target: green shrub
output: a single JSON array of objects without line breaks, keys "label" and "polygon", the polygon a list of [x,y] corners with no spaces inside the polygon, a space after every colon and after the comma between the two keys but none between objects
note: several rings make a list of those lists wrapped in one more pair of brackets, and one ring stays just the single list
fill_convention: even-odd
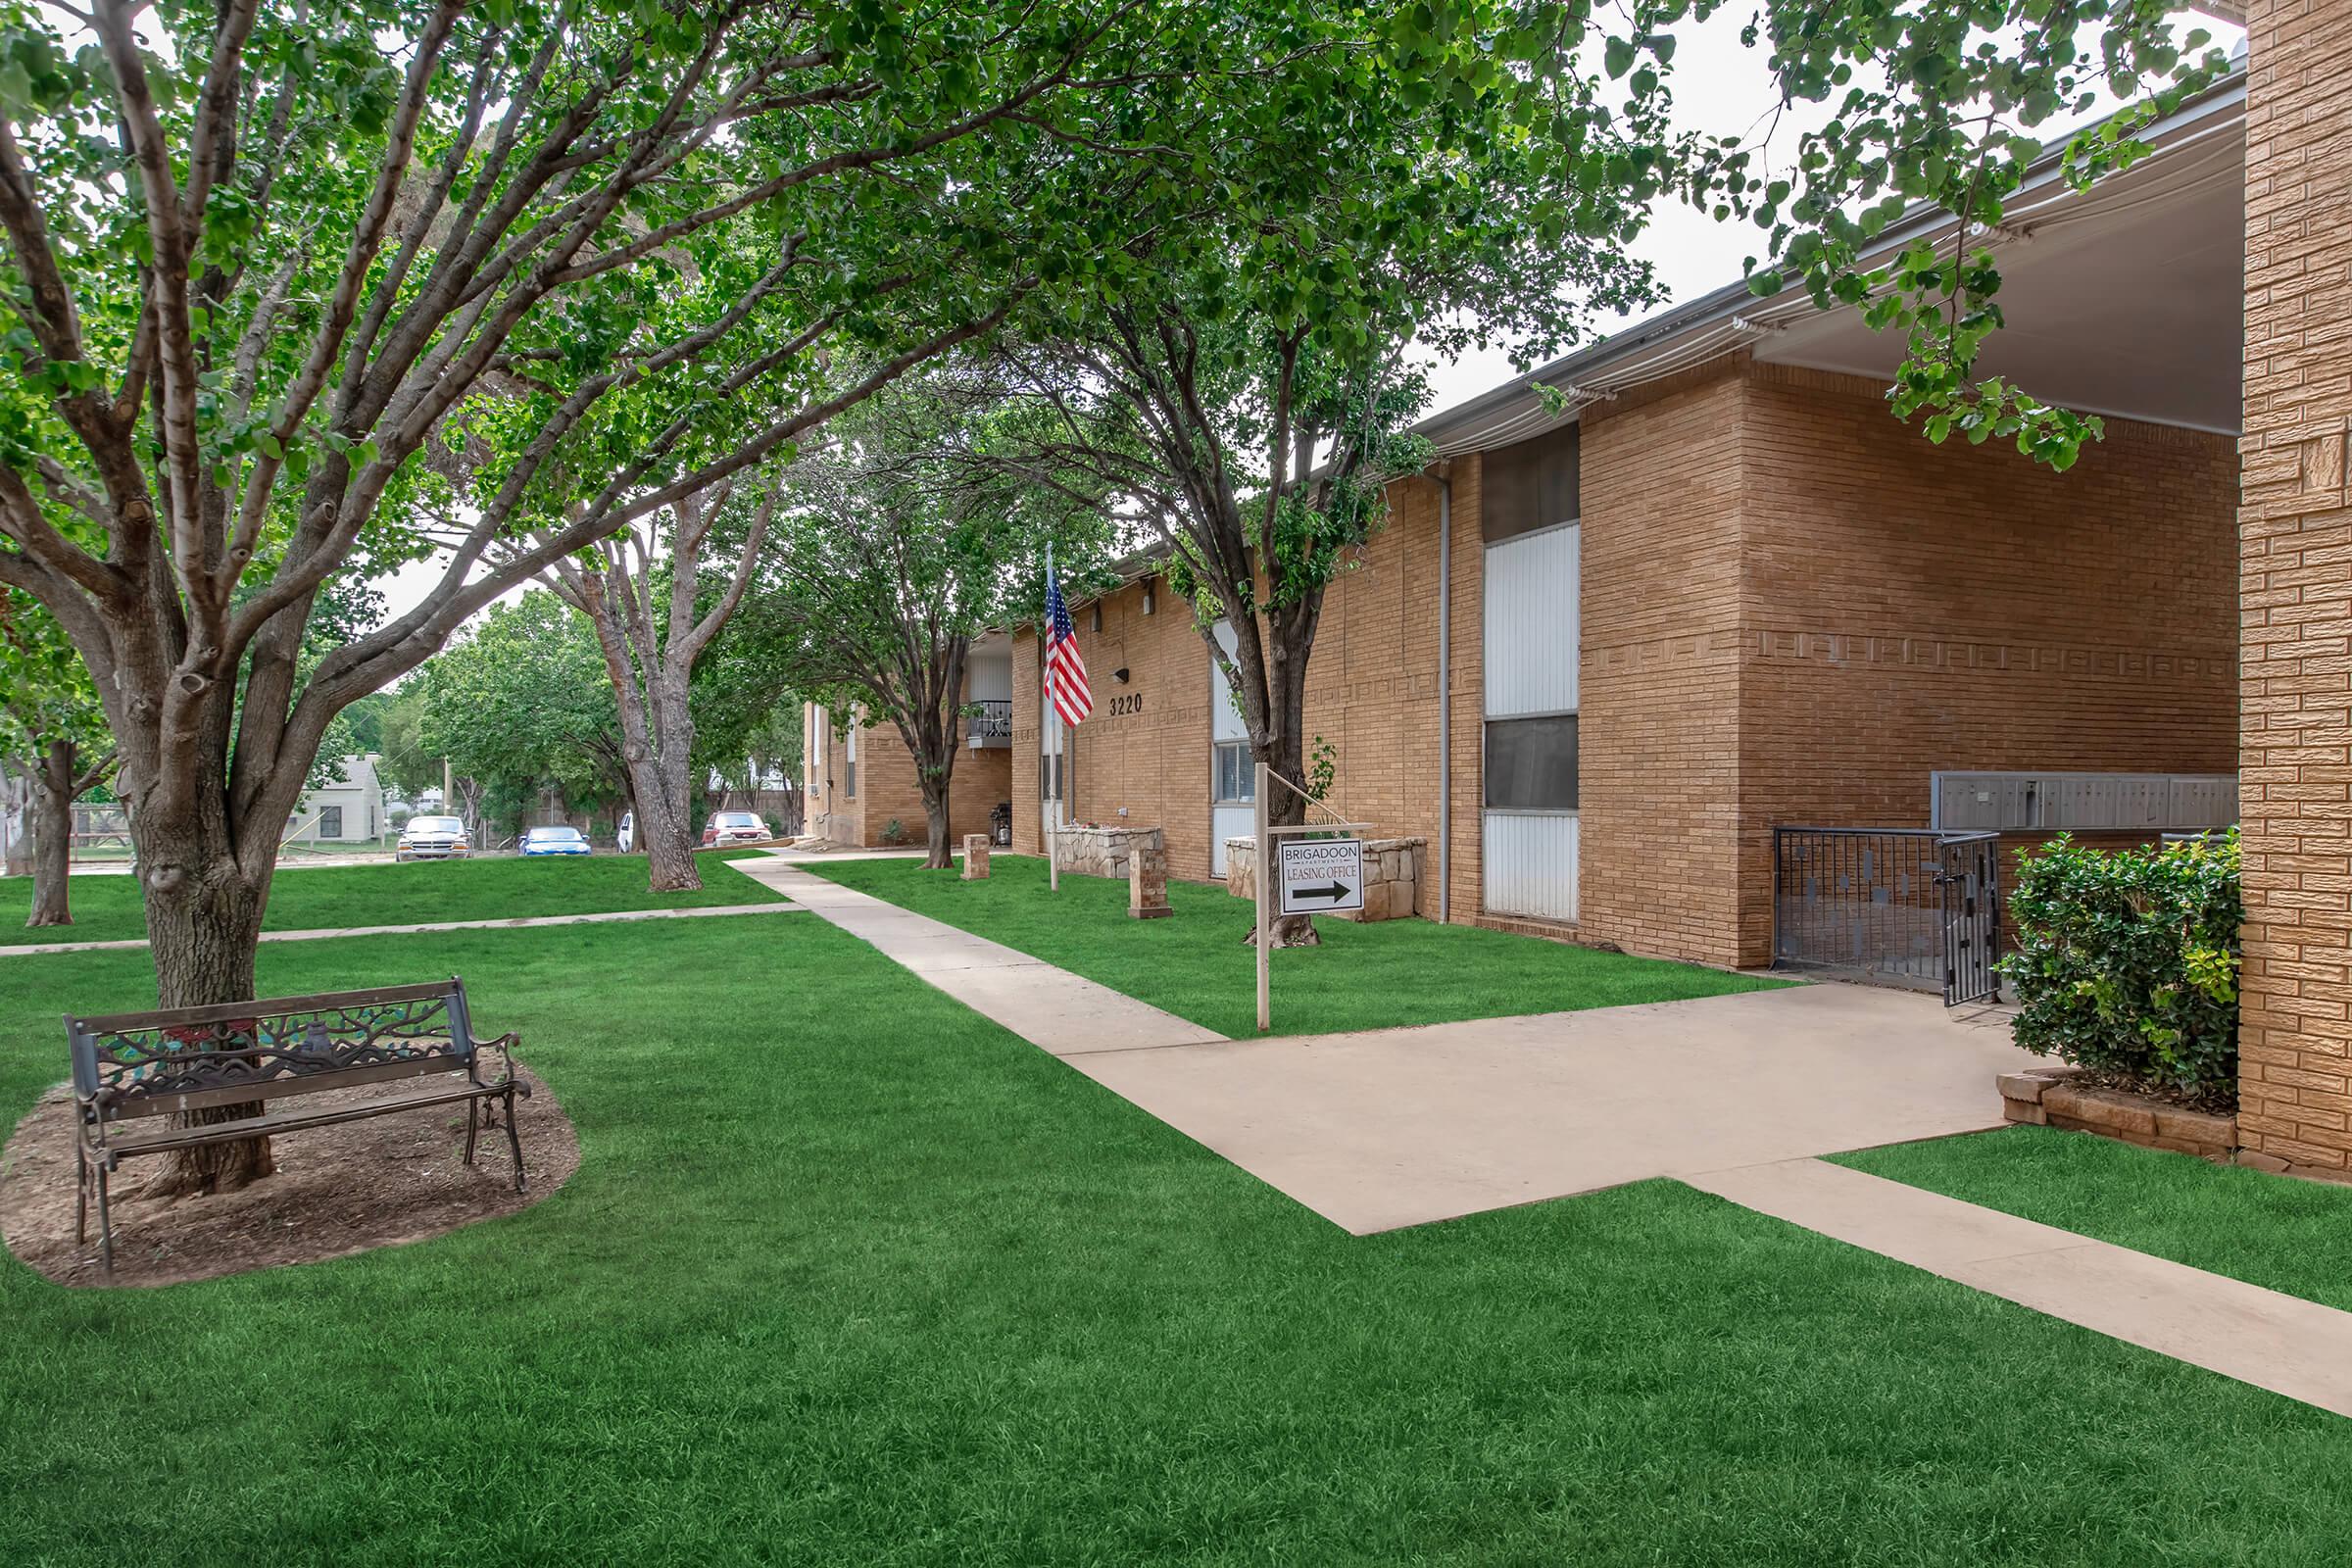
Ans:
[{"label": "green shrub", "polygon": [[2208,1099],[2234,1098],[2237,1067],[2239,936],[2242,919],[2238,836],[2234,831],[2206,840],[2110,852],[2085,848],[2063,836],[2021,858],[2010,906],[2019,948],[2002,961],[2022,1005],[2014,1036],[2028,1051]]},{"label": "green shrub", "polygon": [[904,843],[907,836],[907,831],[903,821],[895,816],[886,821],[879,836],[884,844],[894,847]]}]

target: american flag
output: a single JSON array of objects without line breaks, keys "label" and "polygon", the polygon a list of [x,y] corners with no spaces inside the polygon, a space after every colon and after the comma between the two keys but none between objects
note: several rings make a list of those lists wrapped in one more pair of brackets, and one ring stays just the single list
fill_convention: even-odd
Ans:
[{"label": "american flag", "polygon": [[1065,723],[1075,725],[1083,721],[1092,711],[1091,692],[1068,608],[1057,582],[1049,573],[1047,607],[1048,631],[1045,671],[1046,689],[1055,710]]}]

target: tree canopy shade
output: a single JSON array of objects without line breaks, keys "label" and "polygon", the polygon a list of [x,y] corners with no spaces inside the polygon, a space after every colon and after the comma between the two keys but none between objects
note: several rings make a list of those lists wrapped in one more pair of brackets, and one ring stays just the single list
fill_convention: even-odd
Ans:
[{"label": "tree canopy shade", "polygon": [[[92,673],[118,745],[164,1004],[244,999],[278,838],[340,710],[419,664],[472,613],[558,560],[767,458],[928,357],[986,333],[1026,294],[1124,269],[1129,235],[1177,222],[1212,197],[1194,152],[1287,91],[1288,63],[1348,42],[1310,0],[1224,9],[1155,0],[985,0],[925,10],[863,0],[363,1],[359,4],[94,0],[86,13],[5,3],[0,33],[0,583],[31,593],[54,613]],[[451,550],[437,586],[411,609],[307,662],[303,641],[321,598],[432,541]],[[212,1188],[267,1169],[267,1149],[252,1141],[178,1161],[161,1186]]]},{"label": "tree canopy shade", "polygon": [[[419,664],[471,613],[564,557],[764,460],[928,357],[988,332],[1023,297],[1134,270],[1133,235],[1177,227],[1213,199],[1217,145],[1280,127],[1296,65],[1391,25],[1302,0],[1219,8],[1158,0],[991,0],[924,9],[858,0],[584,0],[559,5],[423,0],[294,5],[94,2],[86,15],[9,2],[0,17],[0,583],[29,591],[54,612],[92,672],[120,748],[165,1004],[249,996],[254,941],[281,826],[339,710]],[[432,542],[451,549],[438,585],[412,608],[305,662],[304,631],[322,596]]]},{"label": "tree canopy shade", "polygon": [[[2150,149],[2135,133],[2227,72],[2230,63],[2203,28],[2181,24],[2166,0],[1920,0],[1894,7],[1882,0],[1764,0],[1742,36],[1765,50],[1785,101],[1834,105],[1833,118],[1801,137],[1794,161],[1775,167],[1754,147],[1736,140],[1701,149],[1690,167],[1690,195],[1724,220],[1739,214],[1765,231],[1763,256],[1748,258],[1751,290],[1766,296],[1797,280],[1820,306],[1857,306],[1875,328],[1906,333],[1908,356],[1888,396],[1899,416],[1922,415],[1925,433],[1938,443],[1956,432],[1977,443],[2000,435],[2036,460],[2066,469],[2101,422],[2044,402],[2028,388],[1974,373],[1984,339],[2002,326],[1997,257],[1983,241],[2004,221],[2005,205],[2045,151],[2050,122],[2088,116],[2105,101],[2121,105],[2065,138],[2063,177],[2079,186],[2127,167]],[[1886,259],[1871,256],[1889,224],[1920,201],[1950,214],[1953,232],[1937,241],[1918,240]],[[1711,15],[1720,0],[1668,0],[1649,25]],[[1618,53],[1608,67],[1622,74],[1631,62]]]}]

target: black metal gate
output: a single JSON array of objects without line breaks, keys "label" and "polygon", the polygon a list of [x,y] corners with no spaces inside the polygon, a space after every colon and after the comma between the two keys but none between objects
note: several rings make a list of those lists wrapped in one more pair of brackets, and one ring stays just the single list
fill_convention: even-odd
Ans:
[{"label": "black metal gate", "polygon": [[1944,833],[1924,829],[1780,827],[1774,833],[1775,967],[1835,972],[1889,984],[1940,991],[1947,1005],[1998,998],[1999,919],[1999,836],[1989,833]]},{"label": "black metal gate", "polygon": [[1937,878],[1941,890],[1944,962],[1942,993],[1946,1006],[1975,1002],[1999,1000],[1999,836],[1993,832],[1942,835],[1938,847],[1941,863]]}]

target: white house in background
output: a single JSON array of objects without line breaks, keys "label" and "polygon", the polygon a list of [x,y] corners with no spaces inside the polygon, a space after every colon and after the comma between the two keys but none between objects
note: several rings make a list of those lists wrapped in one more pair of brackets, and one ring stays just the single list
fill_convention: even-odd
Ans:
[{"label": "white house in background", "polygon": [[302,842],[352,843],[378,840],[387,828],[385,795],[375,769],[375,755],[343,758],[337,778],[306,793],[286,829],[285,839]]}]

